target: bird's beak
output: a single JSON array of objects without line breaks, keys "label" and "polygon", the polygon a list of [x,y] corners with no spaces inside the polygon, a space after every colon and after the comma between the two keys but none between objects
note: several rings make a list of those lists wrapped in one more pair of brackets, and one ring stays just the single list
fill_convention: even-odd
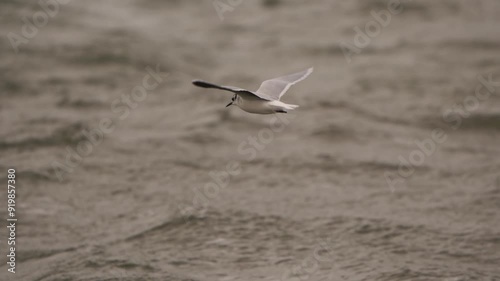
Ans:
[{"label": "bird's beak", "polygon": [[228,107],[232,105],[233,103],[234,102],[231,102],[225,106]]}]

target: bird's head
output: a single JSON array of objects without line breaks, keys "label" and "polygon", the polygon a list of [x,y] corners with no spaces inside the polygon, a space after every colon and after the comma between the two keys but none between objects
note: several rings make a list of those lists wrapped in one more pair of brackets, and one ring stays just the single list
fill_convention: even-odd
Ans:
[{"label": "bird's head", "polygon": [[237,105],[238,101],[238,96],[235,94],[232,98],[232,99],[230,103],[225,106],[228,107],[232,105]]}]

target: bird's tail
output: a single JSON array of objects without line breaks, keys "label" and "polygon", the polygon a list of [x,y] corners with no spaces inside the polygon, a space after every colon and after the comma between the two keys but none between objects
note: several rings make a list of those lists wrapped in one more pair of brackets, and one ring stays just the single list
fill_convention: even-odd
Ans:
[{"label": "bird's tail", "polygon": [[286,109],[292,110],[297,108],[300,106],[291,104],[284,104],[286,105]]}]

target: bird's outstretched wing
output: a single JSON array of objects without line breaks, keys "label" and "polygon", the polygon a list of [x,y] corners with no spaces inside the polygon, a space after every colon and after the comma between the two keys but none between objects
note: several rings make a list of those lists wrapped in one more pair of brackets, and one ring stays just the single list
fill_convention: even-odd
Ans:
[{"label": "bird's outstretched wing", "polygon": [[264,81],[256,92],[255,94],[261,97],[265,96],[274,100],[279,100],[287,91],[291,86],[303,80],[313,72],[313,67],[309,68],[309,69],[296,73],[276,78]]},{"label": "bird's outstretched wing", "polygon": [[230,86],[223,86],[210,83],[205,81],[199,80],[194,80],[192,83],[196,86],[206,88],[213,88],[234,92],[240,91],[244,89],[242,89]]},{"label": "bird's outstretched wing", "polygon": [[242,96],[247,99],[257,99],[272,100],[272,99],[264,97],[262,97],[251,91],[235,87],[229,86],[224,86],[218,85],[204,81],[200,80],[195,80],[191,82],[196,86],[204,88],[213,88],[222,90],[229,91]]}]

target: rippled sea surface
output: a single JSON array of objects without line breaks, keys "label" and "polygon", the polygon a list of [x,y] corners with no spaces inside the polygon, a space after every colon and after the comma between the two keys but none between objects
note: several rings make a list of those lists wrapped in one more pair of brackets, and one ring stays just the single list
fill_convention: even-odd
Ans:
[{"label": "rippled sea surface", "polygon": [[[29,29],[24,21],[45,10],[35,1],[0,1],[0,10],[0,134],[0,169],[4,176],[10,167],[17,170],[17,215],[16,274],[7,273],[5,222],[0,229],[0,280],[190,280],[297,280],[346,280],[445,281],[500,280],[500,3],[496,1],[402,1],[400,13],[388,13],[388,1],[284,1],[189,1],[129,0],[125,1],[74,1],[61,5],[32,36],[24,38],[14,52],[11,32],[21,36]],[[291,88],[283,100],[301,107],[288,115],[250,115],[235,107],[224,108],[232,94],[193,87],[192,78],[256,90],[263,80],[312,67],[316,69],[310,77]],[[0,189],[0,218],[7,218],[7,189]],[[154,87],[143,92],[144,79],[152,74]]]}]

